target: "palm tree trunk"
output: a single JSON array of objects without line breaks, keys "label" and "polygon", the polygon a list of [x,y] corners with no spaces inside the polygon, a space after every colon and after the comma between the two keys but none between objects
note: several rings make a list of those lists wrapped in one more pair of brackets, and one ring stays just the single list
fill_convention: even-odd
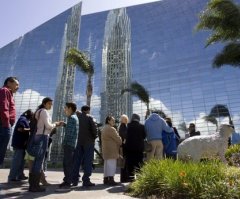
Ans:
[{"label": "palm tree trunk", "polygon": [[145,117],[145,121],[147,119],[150,114],[149,103],[146,104],[147,108],[146,114]]},{"label": "palm tree trunk", "polygon": [[89,107],[91,103],[92,91],[93,93],[92,79],[92,75],[90,74],[88,74],[88,78],[86,91],[87,101],[86,103]]}]

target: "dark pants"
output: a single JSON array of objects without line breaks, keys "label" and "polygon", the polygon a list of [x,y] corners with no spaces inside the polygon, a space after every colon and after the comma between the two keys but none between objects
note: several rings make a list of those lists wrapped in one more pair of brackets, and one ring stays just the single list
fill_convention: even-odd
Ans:
[{"label": "dark pants", "polygon": [[78,183],[79,179],[80,175],[79,177],[80,167],[82,163],[83,165],[83,170],[84,174],[82,178],[83,184],[86,183],[90,182],[90,177],[92,173],[92,166],[94,155],[94,144],[90,144],[85,146],[78,145],[75,150],[74,155],[73,173],[72,178],[72,183]]},{"label": "dark pants", "polygon": [[14,153],[11,165],[10,174],[9,172],[8,180],[12,180],[21,179],[22,176],[23,178],[23,173],[25,161],[24,159],[25,153],[25,149],[14,149]]},{"label": "dark pants", "polygon": [[8,144],[10,139],[11,134],[11,130],[10,128],[2,127],[0,123],[0,165],[2,165],[4,161],[5,156],[7,149]]},{"label": "dark pants", "polygon": [[140,169],[140,168],[143,163],[143,152],[135,151],[127,151],[126,154],[126,164],[127,172],[129,176],[130,179],[134,179],[135,171]]},{"label": "dark pants", "polygon": [[43,140],[43,144],[40,150],[41,150],[41,151],[38,156],[35,157],[32,168],[31,173],[40,173],[42,169],[43,162],[45,155],[47,149],[48,137],[47,135],[35,135],[34,140],[34,142],[41,142],[39,141]]},{"label": "dark pants", "polygon": [[71,184],[72,180],[73,167],[74,149],[73,147],[65,145],[64,148],[63,166],[64,172],[64,177],[63,181],[67,183]]},{"label": "dark pants", "polygon": [[177,154],[165,154],[166,156],[166,158],[176,160],[177,158]]}]

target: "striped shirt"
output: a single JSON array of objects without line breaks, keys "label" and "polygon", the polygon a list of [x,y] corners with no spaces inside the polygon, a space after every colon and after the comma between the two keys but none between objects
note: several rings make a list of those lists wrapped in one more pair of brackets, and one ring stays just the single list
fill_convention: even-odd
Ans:
[{"label": "striped shirt", "polygon": [[75,113],[74,114],[68,117],[67,119],[67,123],[65,129],[65,133],[64,137],[63,144],[64,145],[70,146],[75,148],[76,147],[77,139],[78,134],[79,126],[78,118]]}]

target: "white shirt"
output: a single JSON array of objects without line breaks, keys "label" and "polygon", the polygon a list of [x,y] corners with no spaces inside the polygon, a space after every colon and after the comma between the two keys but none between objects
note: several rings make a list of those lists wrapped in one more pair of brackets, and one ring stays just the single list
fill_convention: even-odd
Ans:
[{"label": "white shirt", "polygon": [[[38,119],[37,128],[36,136],[37,135],[43,134],[43,129],[45,135],[47,135],[51,133],[52,129],[56,127],[56,124],[53,124],[50,116],[48,112],[45,108],[41,108],[43,109],[38,110],[35,115],[35,118]],[[41,110],[40,114],[39,116],[39,112]],[[45,130],[44,131],[44,126],[45,126]]]}]

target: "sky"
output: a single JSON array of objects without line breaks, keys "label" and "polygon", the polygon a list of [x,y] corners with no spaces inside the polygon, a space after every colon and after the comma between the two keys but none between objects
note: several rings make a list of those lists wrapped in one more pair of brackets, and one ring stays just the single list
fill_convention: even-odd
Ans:
[{"label": "sky", "polygon": [[[0,48],[4,46],[47,21],[52,18],[63,12],[82,0],[43,0],[39,1],[35,0],[0,0]],[[98,12],[115,8],[123,7],[145,3],[152,2],[157,0],[101,0],[101,4],[99,0],[83,0],[82,11],[82,15]]]}]

